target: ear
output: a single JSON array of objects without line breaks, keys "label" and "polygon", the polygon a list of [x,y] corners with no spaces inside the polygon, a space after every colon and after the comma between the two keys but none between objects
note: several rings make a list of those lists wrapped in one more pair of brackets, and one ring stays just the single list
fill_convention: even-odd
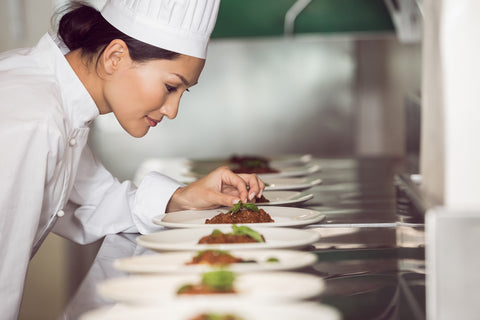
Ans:
[{"label": "ear", "polygon": [[128,47],[124,41],[119,39],[115,39],[110,42],[105,49],[103,53],[101,58],[104,70],[105,73],[109,75],[113,73],[120,68],[121,64],[131,63],[131,59],[129,53]]}]

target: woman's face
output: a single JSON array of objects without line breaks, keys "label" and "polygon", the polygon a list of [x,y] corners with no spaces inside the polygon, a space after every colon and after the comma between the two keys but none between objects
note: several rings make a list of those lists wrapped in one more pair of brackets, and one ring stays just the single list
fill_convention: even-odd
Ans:
[{"label": "woman's face", "polygon": [[123,128],[131,135],[135,137],[143,137],[151,127],[155,127],[163,118],[174,119],[177,115],[180,99],[184,91],[196,84],[206,60],[184,55],[180,55],[173,60],[153,60],[139,63],[131,61],[127,63],[123,62],[104,84],[103,93],[107,108],[106,112],[112,111]]}]

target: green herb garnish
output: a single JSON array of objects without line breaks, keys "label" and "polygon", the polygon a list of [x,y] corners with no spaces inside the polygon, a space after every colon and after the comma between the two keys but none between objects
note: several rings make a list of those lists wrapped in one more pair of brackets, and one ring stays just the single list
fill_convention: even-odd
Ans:
[{"label": "green herb garnish", "polygon": [[193,285],[189,284],[185,284],[187,285],[183,285],[177,290],[177,294],[184,294],[182,293],[186,292],[190,291],[193,287]]},{"label": "green herb garnish", "polygon": [[261,234],[246,226],[238,226],[234,224],[232,226],[232,230],[233,230],[232,234],[237,235],[245,235],[249,236],[258,242],[265,242],[261,235]]},{"label": "green herb garnish", "polygon": [[[196,255],[196,258],[198,258],[205,254],[207,252],[213,252],[218,255],[222,255],[231,254],[227,251],[223,250],[201,250],[203,251],[198,251]],[[216,230],[220,232],[221,234],[220,230],[216,229],[214,231]]]},{"label": "green herb garnish", "polygon": [[218,229],[214,229],[211,234],[213,236],[218,236],[222,234],[222,232]]},{"label": "green herb garnish", "polygon": [[244,167],[249,168],[263,168],[267,166],[268,165],[268,161],[261,159],[250,159],[242,161],[241,165]]},{"label": "green herb garnish", "polygon": [[278,263],[279,261],[279,259],[275,257],[271,257],[269,258],[265,261],[269,263],[273,262]]},{"label": "green herb garnish", "polygon": [[251,211],[259,212],[259,210],[257,206],[253,203],[242,203],[242,201],[240,201],[236,203],[227,213],[231,213],[233,214],[237,213],[242,209],[247,209]]},{"label": "green herb garnish", "polygon": [[226,270],[221,270],[217,271],[208,272],[203,274],[201,282],[205,285],[216,290],[225,291],[229,291],[233,289],[233,284],[235,279],[235,275],[233,272]]}]

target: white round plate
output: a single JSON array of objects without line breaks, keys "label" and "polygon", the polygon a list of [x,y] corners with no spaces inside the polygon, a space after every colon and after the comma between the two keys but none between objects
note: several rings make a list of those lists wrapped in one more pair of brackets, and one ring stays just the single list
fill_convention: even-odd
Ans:
[{"label": "white round plate", "polygon": [[[325,215],[318,211],[304,208],[259,205],[258,207],[266,211],[272,218],[275,222],[263,223],[258,223],[236,224],[239,225],[246,225],[252,227],[288,227],[303,226],[319,222],[325,219]],[[208,210],[191,210],[179,211],[160,215],[153,218],[153,223],[170,228],[203,228],[225,226],[230,224],[205,224],[206,219],[212,218],[218,214],[227,212],[230,208],[225,207],[223,208]]]},{"label": "white round plate", "polygon": [[201,314],[209,313],[220,314],[233,314],[246,320],[263,320],[267,319],[286,320],[298,319],[307,320],[341,320],[341,313],[335,308],[323,304],[307,302],[299,302],[284,304],[257,304],[241,302],[227,302],[221,304],[207,301],[195,302],[191,301],[187,303],[178,302],[160,306],[142,306],[119,304],[109,307],[93,310],[81,316],[80,320],[129,320],[133,319],[152,320],[189,320]]},{"label": "white round plate", "polygon": [[286,205],[299,204],[307,201],[313,198],[313,194],[309,193],[305,193],[293,191],[264,191],[263,194],[264,197],[270,201],[266,203],[259,203],[258,206],[271,206]]},{"label": "white round plate", "polygon": [[263,173],[257,175],[262,179],[284,177],[291,177],[308,176],[321,170],[321,166],[317,164],[312,165],[300,167],[298,166],[289,167],[285,167],[278,169],[281,171],[274,173]]},{"label": "white round plate", "polygon": [[230,294],[186,295],[177,295],[177,290],[184,285],[200,283],[202,274],[136,275],[109,279],[98,284],[98,291],[102,297],[117,302],[143,304],[167,304],[172,301],[219,300],[223,301],[234,300],[246,300],[260,302],[279,302],[296,301],[317,296],[324,290],[325,286],[323,279],[315,275],[295,272],[266,272],[237,274],[234,285],[236,293]]},{"label": "white round plate", "polygon": [[[114,267],[119,270],[132,273],[200,273],[210,271],[215,268],[206,264],[192,265],[185,264],[198,254],[197,250],[189,252],[172,252],[149,254],[114,260]],[[228,269],[236,273],[263,271],[275,271],[296,269],[308,266],[313,264],[317,261],[317,257],[314,253],[294,250],[253,250],[249,251],[242,251],[230,252],[230,254],[247,261],[256,261],[245,263],[237,263],[229,265]],[[278,262],[266,262],[270,258],[276,258]]]},{"label": "white round plate", "polygon": [[313,159],[313,156],[310,154],[305,154],[303,155],[294,155],[274,156],[266,157],[270,159],[270,161],[269,165],[275,168],[279,167],[283,167],[300,166],[309,164]]},{"label": "white round plate", "polygon": [[284,178],[277,178],[265,177],[262,179],[266,184],[265,191],[272,191],[277,190],[275,191],[286,190],[303,190],[311,188],[322,183],[322,179],[315,179],[311,177]]},{"label": "white round plate", "polygon": [[210,234],[215,228],[225,233],[231,232],[233,228],[225,226],[221,227],[193,228],[165,230],[147,235],[141,235],[136,238],[138,244],[147,248],[155,250],[168,251],[197,251],[209,249],[230,250],[247,250],[301,248],[312,244],[320,239],[320,234],[312,230],[307,230],[288,228],[252,228],[256,231],[263,235],[266,241],[265,242],[245,243],[223,244],[198,244],[199,239]]}]

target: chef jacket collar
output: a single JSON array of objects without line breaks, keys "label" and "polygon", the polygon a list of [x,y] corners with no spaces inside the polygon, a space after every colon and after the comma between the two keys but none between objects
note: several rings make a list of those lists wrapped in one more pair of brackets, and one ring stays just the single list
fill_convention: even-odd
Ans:
[{"label": "chef jacket collar", "polygon": [[62,99],[64,105],[64,109],[67,113],[73,127],[76,128],[88,127],[91,122],[99,115],[99,111],[94,101],[64,56],[66,52],[62,52],[61,43],[57,43],[54,35],[46,34],[40,41],[37,47],[47,56],[41,57],[41,63],[46,63],[47,67],[52,69],[55,76],[61,89]]}]

